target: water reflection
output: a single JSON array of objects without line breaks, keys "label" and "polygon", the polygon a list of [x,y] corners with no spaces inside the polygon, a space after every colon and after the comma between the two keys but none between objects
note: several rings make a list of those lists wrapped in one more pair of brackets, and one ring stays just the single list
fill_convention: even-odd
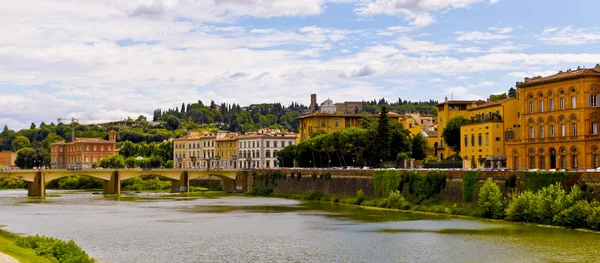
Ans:
[{"label": "water reflection", "polygon": [[173,196],[166,194],[146,194],[106,197],[85,192],[52,192],[56,196],[43,199],[28,199],[23,191],[0,191],[0,224],[5,224],[7,230],[20,233],[49,235],[65,239],[73,239],[92,255],[104,262],[596,262],[600,261],[598,253],[600,235],[563,229],[543,228],[521,224],[460,219],[451,217],[368,209],[326,203],[308,202],[271,198],[252,198],[237,196]]}]

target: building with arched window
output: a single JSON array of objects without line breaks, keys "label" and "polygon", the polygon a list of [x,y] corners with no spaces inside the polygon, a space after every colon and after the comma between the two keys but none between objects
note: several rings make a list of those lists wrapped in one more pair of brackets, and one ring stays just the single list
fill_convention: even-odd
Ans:
[{"label": "building with arched window", "polygon": [[513,130],[520,138],[506,141],[507,167],[521,169],[525,168],[542,169],[587,169],[599,167],[600,135],[598,125],[600,118],[600,64],[594,68],[580,68],[573,70],[562,71],[554,75],[543,77],[525,78],[523,82],[517,82],[517,92],[518,104],[515,108],[517,111],[518,123]]}]

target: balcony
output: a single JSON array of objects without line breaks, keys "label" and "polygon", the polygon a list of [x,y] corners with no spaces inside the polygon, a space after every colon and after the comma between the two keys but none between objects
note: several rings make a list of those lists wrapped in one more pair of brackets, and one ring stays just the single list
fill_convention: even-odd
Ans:
[{"label": "balcony", "polygon": [[587,134],[589,135],[585,135],[585,139],[589,139],[600,138],[600,134]]}]

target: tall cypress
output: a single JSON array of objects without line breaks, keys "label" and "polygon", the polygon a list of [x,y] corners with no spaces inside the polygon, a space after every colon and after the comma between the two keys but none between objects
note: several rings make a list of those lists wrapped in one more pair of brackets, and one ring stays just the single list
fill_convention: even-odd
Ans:
[{"label": "tall cypress", "polygon": [[386,106],[383,106],[381,109],[376,132],[376,136],[374,142],[375,156],[377,157],[376,162],[382,161],[386,161],[390,160],[391,149],[390,148],[391,135],[390,130],[388,115],[388,111]]}]

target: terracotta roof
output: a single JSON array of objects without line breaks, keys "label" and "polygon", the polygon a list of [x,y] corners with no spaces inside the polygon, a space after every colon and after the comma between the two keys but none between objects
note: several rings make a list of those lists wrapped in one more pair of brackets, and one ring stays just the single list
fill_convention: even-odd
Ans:
[{"label": "terracotta roof", "polygon": [[486,102],[487,101],[481,100],[448,100],[437,104],[439,107],[439,105],[452,104],[482,104]]},{"label": "terracotta roof", "polygon": [[484,104],[478,106],[473,108],[468,109],[468,111],[476,110],[489,107],[496,106],[508,101],[512,100],[517,98],[515,97],[511,98],[502,99],[494,101],[489,101]]},{"label": "terracotta roof", "polygon": [[544,77],[539,76],[531,78],[526,77],[523,82],[517,82],[516,85],[518,87],[525,87],[545,83],[556,81],[582,77],[587,76],[600,76],[600,66],[598,65],[594,68],[585,68],[573,70],[561,71],[556,74]]}]

